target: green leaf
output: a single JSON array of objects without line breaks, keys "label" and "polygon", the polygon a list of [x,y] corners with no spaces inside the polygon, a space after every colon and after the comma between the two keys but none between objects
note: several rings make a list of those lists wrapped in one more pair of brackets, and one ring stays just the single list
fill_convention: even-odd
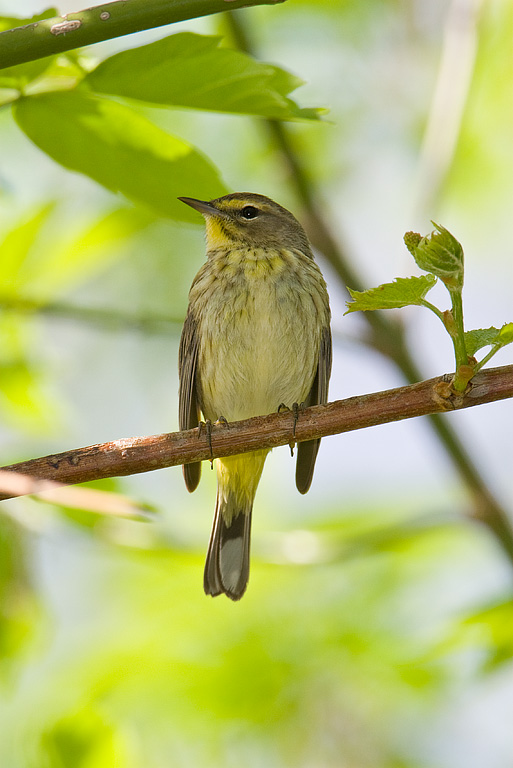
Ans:
[{"label": "green leaf", "polygon": [[14,114],[19,126],[37,146],[66,168],[87,175],[113,192],[122,192],[127,198],[145,205],[158,214],[184,221],[196,222],[198,218],[177,200],[178,196],[188,195],[209,199],[223,194],[227,191],[213,165],[193,147],[164,131],[130,108],[113,101],[88,94],[69,91],[44,94],[21,99],[14,106]]},{"label": "green leaf", "polygon": [[83,80],[95,91],[153,103],[213,111],[255,115],[278,119],[319,119],[319,110],[299,108],[287,95],[303,83],[299,78],[277,67],[256,61],[242,52],[219,47],[220,38],[184,32],[170,36],[150,44],[116,54],[102,63]]},{"label": "green leaf", "polygon": [[26,299],[43,303],[88,277],[105,269],[127,252],[127,241],[153,223],[156,217],[144,208],[129,206],[114,209],[80,228],[76,221],[70,237],[65,226],[55,226],[60,213],[49,219],[54,210],[54,203],[49,203],[15,225],[6,235],[0,245],[0,301],[9,304],[9,300]]},{"label": "green leaf", "polygon": [[22,274],[23,266],[29,258],[32,252],[43,227],[46,223],[54,207],[53,202],[43,206],[30,216],[14,226],[4,237],[0,244],[0,297],[15,295],[24,287],[24,279]]},{"label": "green leaf", "polygon": [[421,305],[423,299],[427,293],[435,284],[437,279],[433,274],[418,277],[414,276],[408,278],[397,278],[391,283],[386,283],[377,287],[361,292],[348,289],[353,302],[347,302],[348,308],[346,314],[356,311],[362,311],[400,308],[412,305]]},{"label": "green leaf", "polygon": [[11,424],[15,427],[33,432],[50,433],[59,427],[60,421],[58,406],[48,391],[45,373],[42,367],[32,361],[30,351],[32,334],[28,324],[20,322],[19,316],[4,311],[0,316],[0,337],[2,341],[0,348],[0,410],[3,424]]},{"label": "green leaf", "polygon": [[93,222],[88,224],[71,238],[55,239],[52,247],[39,254],[37,261],[33,260],[26,264],[22,273],[25,288],[24,295],[36,296],[39,301],[53,299],[64,290],[68,290],[93,275],[106,269],[114,262],[127,253],[127,241],[153,223],[155,219],[152,214],[142,208],[122,207],[111,211]]},{"label": "green leaf", "polygon": [[499,332],[498,340],[501,346],[504,346],[513,342],[513,323],[509,323],[502,326]]},{"label": "green leaf", "polygon": [[6,675],[10,670],[12,663],[19,659],[20,655],[36,629],[36,621],[41,618],[38,609],[37,597],[33,586],[29,568],[30,550],[28,538],[22,526],[3,513],[0,517],[0,679],[2,683],[6,682]]},{"label": "green leaf", "polygon": [[496,342],[499,332],[498,328],[492,327],[485,329],[476,329],[465,333],[465,344],[467,351],[470,356],[474,356],[477,351],[486,346],[492,345]]},{"label": "green leaf", "polygon": [[485,651],[486,655],[482,662],[484,672],[491,672],[503,663],[510,663],[513,655],[513,624],[512,620],[513,610],[513,604],[511,600],[506,601],[490,606],[479,612],[466,618],[462,623],[462,629],[476,646],[480,646]]},{"label": "green leaf", "polygon": [[490,327],[486,329],[476,329],[465,333],[465,345],[468,353],[471,357],[479,350],[486,346],[494,346],[500,348],[513,342],[513,323],[503,325],[501,329]]},{"label": "green leaf", "polygon": [[462,246],[450,232],[442,226],[432,222],[436,230],[419,240],[417,233],[408,232],[405,236],[405,243],[412,254],[417,264],[422,270],[432,273],[443,280],[449,290],[456,290],[460,291],[463,284],[464,268],[464,255]]},{"label": "green leaf", "polygon": [[114,729],[101,715],[92,708],[87,708],[69,715],[58,720],[51,728],[46,730],[41,740],[41,754],[46,765],[80,768],[108,768],[108,766],[127,764],[124,760],[120,763],[119,756],[120,749]]},{"label": "green leaf", "polygon": [[40,59],[0,70],[0,88],[6,88],[18,90],[23,89],[26,85],[40,76],[48,69],[53,62],[52,57],[47,57]]},{"label": "green leaf", "polygon": [[7,89],[14,90],[18,93],[9,97],[11,102],[22,92],[25,96],[34,93],[42,93],[47,91],[70,90],[73,82],[78,82],[84,78],[85,74],[79,51],[70,51],[63,55],[46,56],[33,61],[11,67],[0,69],[0,89]]},{"label": "green leaf", "polygon": [[40,93],[51,91],[70,90],[73,84],[82,80],[85,74],[79,59],[79,55],[75,50],[62,55],[47,56],[40,59],[0,70],[0,105],[15,102],[21,94],[27,96],[33,93]]}]

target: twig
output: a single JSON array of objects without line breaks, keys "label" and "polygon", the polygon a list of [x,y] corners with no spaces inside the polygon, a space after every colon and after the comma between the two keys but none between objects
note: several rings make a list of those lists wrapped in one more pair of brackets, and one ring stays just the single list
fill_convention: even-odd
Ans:
[{"label": "twig", "polygon": [[0,69],[121,36],[193,18],[222,12],[227,10],[266,4],[271,5],[283,2],[285,0],[186,0],[116,0],[111,2],[66,15],[43,20],[5,31],[0,34]]},{"label": "twig", "polygon": [[12,498],[20,496],[30,495],[42,501],[105,515],[118,517],[141,518],[147,518],[147,511],[137,505],[130,499],[122,495],[90,488],[71,488],[60,482],[4,469],[0,469],[0,490],[3,494],[3,498]]},{"label": "twig", "polygon": [[81,306],[63,301],[55,301],[43,302],[27,298],[17,297],[0,297],[0,309],[27,315],[36,315],[78,322],[100,327],[105,330],[133,330],[149,334],[168,334],[173,331],[179,333],[183,325],[183,318],[175,318],[166,315],[148,314],[138,315],[120,310]]}]

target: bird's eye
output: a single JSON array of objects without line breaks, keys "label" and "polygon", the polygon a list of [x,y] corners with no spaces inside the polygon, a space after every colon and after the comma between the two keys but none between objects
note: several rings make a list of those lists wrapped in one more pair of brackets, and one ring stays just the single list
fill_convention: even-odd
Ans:
[{"label": "bird's eye", "polygon": [[249,220],[257,217],[260,213],[259,209],[250,205],[248,205],[243,207],[240,213],[242,217]]}]

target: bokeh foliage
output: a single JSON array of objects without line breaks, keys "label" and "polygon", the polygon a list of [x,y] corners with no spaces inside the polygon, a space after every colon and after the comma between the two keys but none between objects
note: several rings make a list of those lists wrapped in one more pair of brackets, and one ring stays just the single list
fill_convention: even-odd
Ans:
[{"label": "bokeh foliage", "polygon": [[[257,503],[250,589],[240,604],[205,599],[200,588],[202,564],[215,488],[208,472],[196,496],[187,498],[177,471],[104,484],[151,503],[157,511],[152,522],[112,521],[23,499],[3,504],[0,530],[0,764],[15,768],[69,768],[201,766],[341,766],[364,768],[509,766],[507,735],[492,746],[485,729],[456,739],[455,711],[472,723],[476,701],[494,687],[493,714],[501,722],[513,646],[511,590],[507,570],[490,535],[462,519],[467,501],[443,474],[406,476],[399,444],[384,445],[397,466],[388,486],[368,446],[361,455],[364,469],[351,486],[347,443],[324,441],[315,486],[302,508],[292,492],[291,468],[273,455]],[[0,128],[3,162],[0,172],[0,400],[3,463],[87,443],[175,428],[177,340],[190,282],[202,259],[202,235],[192,211],[175,200],[178,195],[210,198],[234,188],[259,190],[297,209],[279,153],[261,131],[265,118],[289,120],[295,147],[324,194],[320,198],[338,230],[349,229],[353,249],[371,237],[367,217],[379,231],[390,199],[407,201],[443,40],[446,3],[321,2],[303,1],[247,11],[243,18],[262,49],[262,62],[232,49],[222,20],[214,19],[145,37],[0,70]],[[482,2],[474,71],[455,155],[436,193],[438,209],[425,212],[443,222],[452,215],[468,256],[473,250],[464,235],[501,230],[511,202],[513,103],[508,89],[513,12],[507,0]],[[374,283],[404,272],[386,264],[399,253],[401,232],[415,224],[397,215],[392,254],[373,245],[360,251]],[[336,328],[344,311],[335,279],[329,275]],[[0,28],[13,26],[18,3],[4,2]],[[350,373],[335,366],[333,389],[343,397]],[[473,324],[500,326],[506,318],[489,316]],[[303,98],[298,77],[312,80]],[[326,122],[318,119],[323,106],[332,107]],[[492,250],[497,275],[506,269]],[[370,385],[377,390],[374,356]],[[359,220],[352,230],[347,209]],[[373,430],[361,439],[380,441]]]}]

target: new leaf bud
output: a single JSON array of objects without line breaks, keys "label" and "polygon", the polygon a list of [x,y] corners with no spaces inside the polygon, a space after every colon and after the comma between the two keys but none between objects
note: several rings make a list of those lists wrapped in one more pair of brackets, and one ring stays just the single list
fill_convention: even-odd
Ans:
[{"label": "new leaf bud", "polygon": [[424,237],[417,239],[419,236],[415,233],[407,233],[404,238],[408,249],[412,254],[417,264],[422,270],[433,273],[444,282],[449,291],[461,291],[464,275],[464,255],[462,246],[450,232],[442,226],[432,222],[436,230]]}]

